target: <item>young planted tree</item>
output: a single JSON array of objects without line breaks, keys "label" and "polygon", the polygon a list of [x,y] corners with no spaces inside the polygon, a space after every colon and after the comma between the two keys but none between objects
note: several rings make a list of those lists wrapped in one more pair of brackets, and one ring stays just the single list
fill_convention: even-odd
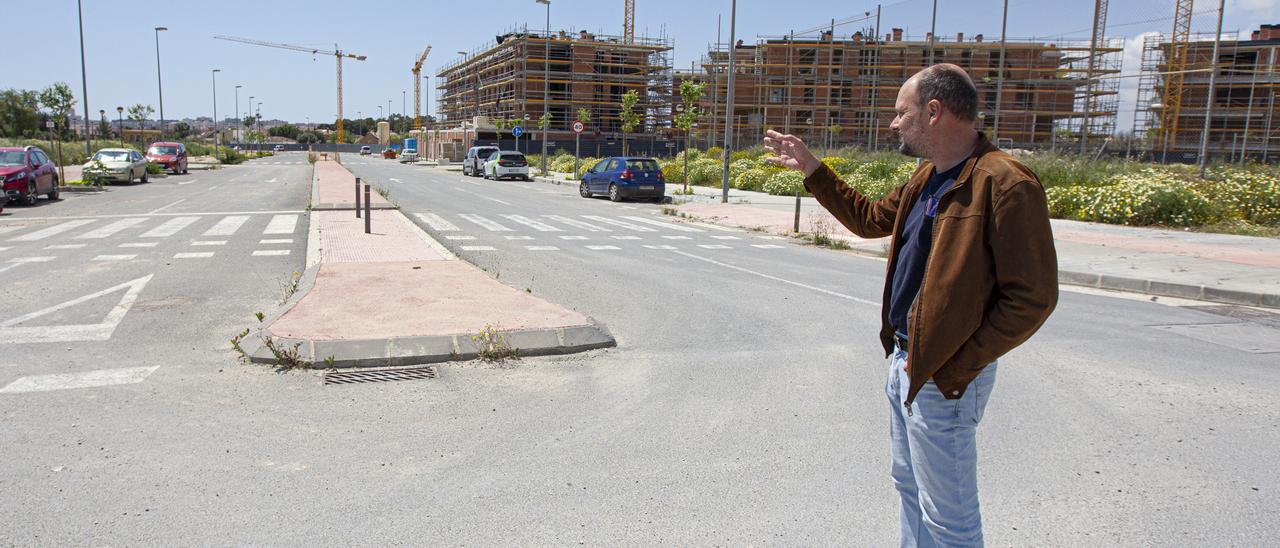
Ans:
[{"label": "young planted tree", "polygon": [[829,141],[828,148],[836,148],[838,138],[844,129],[838,124],[833,125],[829,126]]},{"label": "young planted tree", "polygon": [[[538,123],[540,134],[540,138],[544,144],[547,140],[546,132],[553,118],[552,114],[549,112],[544,112],[544,114],[539,118]],[[541,175],[546,176],[546,162],[547,164],[546,154],[540,154],[540,167]],[[542,148],[546,149],[545,144]]]},{"label": "young planted tree", "polygon": [[59,133],[65,140],[68,130],[67,115],[74,107],[76,103],[75,96],[68,84],[61,82],[56,82],[43,89],[39,95],[39,103],[49,111],[51,116],[54,120]]},{"label": "young planted tree", "polygon": [[634,110],[639,100],[638,93],[634,90],[629,90],[623,94],[621,102],[622,106],[620,113],[620,117],[621,127],[624,133],[623,146],[623,156],[628,155],[628,144],[627,135],[634,131],[641,121],[641,115]]},{"label": "young planted tree", "polygon": [[[591,114],[589,109],[585,107],[579,107],[575,120],[582,123],[585,128],[590,122],[591,118]],[[574,165],[573,178],[578,178],[580,171],[579,136],[575,135],[575,160]]]},{"label": "young planted tree", "polygon": [[136,104],[128,108],[128,118],[136,123],[139,130],[143,130],[143,122],[155,111],[150,105],[142,104]]},{"label": "young planted tree", "polygon": [[697,107],[697,103],[704,93],[705,83],[697,83],[689,79],[684,79],[680,86],[680,93],[682,104],[682,110],[675,118],[675,126],[685,132],[686,137],[683,167],[684,193],[688,193],[688,159],[692,133],[693,128],[697,126],[700,115]]}]

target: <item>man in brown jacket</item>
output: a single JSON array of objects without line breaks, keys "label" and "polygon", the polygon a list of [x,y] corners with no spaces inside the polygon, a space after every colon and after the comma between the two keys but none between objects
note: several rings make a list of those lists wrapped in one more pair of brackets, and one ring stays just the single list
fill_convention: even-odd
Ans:
[{"label": "man in brown jacket", "polygon": [[977,490],[976,430],[994,383],[997,359],[1030,338],[1050,315],[1057,302],[1057,265],[1044,192],[1035,174],[974,130],[979,96],[970,77],[956,65],[938,64],[916,73],[899,91],[892,125],[903,155],[924,158],[909,181],[875,201],[847,186],[796,137],[769,131],[764,141],[773,162],[805,173],[804,187],[851,232],[866,238],[893,236],[882,305],[881,342],[891,361],[886,389],[891,411],[892,478],[901,498],[900,531],[902,546],[981,546],[983,541]]}]

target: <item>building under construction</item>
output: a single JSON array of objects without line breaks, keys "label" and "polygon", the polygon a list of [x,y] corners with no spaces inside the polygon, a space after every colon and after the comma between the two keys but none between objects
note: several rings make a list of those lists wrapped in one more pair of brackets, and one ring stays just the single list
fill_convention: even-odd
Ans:
[{"label": "building under construction", "polygon": [[[1263,25],[1246,40],[1225,33],[1219,42],[1217,63],[1212,63],[1214,35],[1151,35],[1144,41],[1142,72],[1135,118],[1135,136],[1143,139],[1148,159],[1189,162],[1197,159],[1207,116],[1209,120],[1206,147],[1208,157],[1224,160],[1246,158],[1268,161],[1280,156],[1280,141],[1273,133],[1276,101],[1280,85],[1280,25]],[[1210,70],[1217,70],[1213,77],[1213,105],[1209,106]]]},{"label": "building under construction", "polygon": [[[904,39],[903,30],[895,28],[881,37],[874,28],[837,38],[831,30],[812,36],[761,37],[754,45],[735,44],[734,120],[735,146],[748,146],[758,141],[767,128],[794,134],[820,146],[859,145],[878,149],[895,142],[889,129],[898,90],[908,77],[933,63],[953,63],[966,69],[979,88],[981,129],[1004,146],[1045,148],[1078,146],[1083,128],[1094,148],[1113,133],[1117,112],[1117,93],[1123,40],[1099,40],[1093,49],[1090,42],[1052,42],[1025,40],[988,41],[980,34],[968,39],[961,32],[952,39]],[[707,144],[719,144],[724,126],[730,48],[719,44],[701,59],[701,70],[677,73],[676,79],[691,78],[708,84],[699,107],[710,114],[701,122]]]},{"label": "building under construction", "polygon": [[633,111],[641,116],[639,124],[626,137],[651,148],[659,137],[665,138],[669,133],[672,92],[671,42],[666,38],[611,36],[593,34],[585,31],[546,34],[525,29],[506,33],[438,71],[437,80],[439,120],[434,127],[445,130],[432,150],[457,160],[456,149],[464,151],[467,144],[512,139],[510,128],[519,123],[526,133],[539,133],[520,148],[535,151],[541,144],[538,122],[545,111],[551,115],[547,136],[556,148],[571,148],[575,139],[571,127],[580,108],[586,108],[591,115],[582,139],[620,141],[623,133],[621,115],[623,94],[634,89],[640,98]]}]

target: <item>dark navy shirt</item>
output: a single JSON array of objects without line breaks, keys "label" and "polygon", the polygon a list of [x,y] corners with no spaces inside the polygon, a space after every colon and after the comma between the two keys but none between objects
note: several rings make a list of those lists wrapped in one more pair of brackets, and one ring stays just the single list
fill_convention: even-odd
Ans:
[{"label": "dark navy shirt", "polygon": [[[932,246],[932,233],[937,201],[954,183],[966,163],[962,162],[946,172],[933,174],[927,182],[923,192],[915,203],[910,205],[902,232],[898,236],[900,243],[893,272],[890,296],[889,320],[900,333],[908,333],[908,315],[921,286],[928,256]],[[933,211],[928,211],[931,197],[935,207]]]}]

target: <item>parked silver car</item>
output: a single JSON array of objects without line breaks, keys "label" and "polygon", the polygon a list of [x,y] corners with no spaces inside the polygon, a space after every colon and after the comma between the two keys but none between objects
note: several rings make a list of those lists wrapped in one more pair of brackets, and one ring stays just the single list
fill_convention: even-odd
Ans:
[{"label": "parked silver car", "polygon": [[[135,179],[143,183],[149,182],[147,167],[148,162],[144,156],[136,150],[121,148],[105,148],[96,152],[92,158],[83,165],[82,173],[87,177],[91,173],[100,171],[106,181],[132,183]],[[101,168],[97,167],[100,162]]]}]

